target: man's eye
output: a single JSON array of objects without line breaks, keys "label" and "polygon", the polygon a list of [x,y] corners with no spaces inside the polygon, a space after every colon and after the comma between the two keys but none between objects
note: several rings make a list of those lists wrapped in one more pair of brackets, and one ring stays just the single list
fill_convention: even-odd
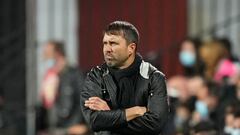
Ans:
[{"label": "man's eye", "polygon": [[118,45],[118,44],[114,42],[110,44],[113,46]]}]

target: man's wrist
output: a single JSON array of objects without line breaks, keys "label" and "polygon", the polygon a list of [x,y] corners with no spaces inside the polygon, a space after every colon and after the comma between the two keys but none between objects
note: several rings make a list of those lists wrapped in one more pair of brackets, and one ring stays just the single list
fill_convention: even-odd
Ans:
[{"label": "man's wrist", "polygon": [[137,117],[144,115],[144,114],[146,111],[146,107],[135,106],[130,108],[129,108],[125,110],[125,114],[126,114],[127,121],[129,121],[136,118]]},{"label": "man's wrist", "polygon": [[132,111],[134,112],[137,117],[142,116],[141,108],[139,106],[135,106],[131,109],[134,109]]}]

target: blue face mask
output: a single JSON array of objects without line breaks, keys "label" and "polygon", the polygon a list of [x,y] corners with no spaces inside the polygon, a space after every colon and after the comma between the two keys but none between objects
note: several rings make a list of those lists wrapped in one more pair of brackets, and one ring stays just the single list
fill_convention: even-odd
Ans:
[{"label": "blue face mask", "polygon": [[202,119],[204,119],[208,118],[208,109],[207,104],[201,101],[197,101],[195,105],[196,110],[200,115]]},{"label": "blue face mask", "polygon": [[181,64],[184,66],[188,67],[192,67],[195,63],[196,61],[196,57],[194,53],[187,51],[181,51],[179,56]]},{"label": "blue face mask", "polygon": [[50,68],[54,66],[56,62],[56,60],[52,58],[53,59],[47,59],[45,62],[46,68]]}]

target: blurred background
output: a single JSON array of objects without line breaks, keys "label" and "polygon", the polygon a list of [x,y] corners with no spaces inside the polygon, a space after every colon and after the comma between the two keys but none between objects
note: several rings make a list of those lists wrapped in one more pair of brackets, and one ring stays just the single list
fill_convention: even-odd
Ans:
[{"label": "blurred background", "polygon": [[[240,66],[239,61],[240,53],[240,0],[138,0],[20,0],[16,1],[12,0],[1,0],[0,5],[0,135],[14,135],[57,134],[55,133],[50,133],[39,125],[38,117],[43,115],[39,112],[39,104],[42,104],[42,89],[44,89],[46,77],[49,69],[49,57],[46,58],[46,45],[53,44],[61,42],[64,46],[63,50],[65,54],[59,57],[64,59],[68,65],[77,69],[82,79],[92,67],[103,63],[102,48],[102,31],[109,23],[118,20],[128,21],[136,26],[140,34],[140,44],[138,50],[145,60],[150,62],[166,74],[171,111],[171,116],[169,122],[166,127],[166,134],[192,134],[200,132],[234,134],[240,134],[240,111],[239,107],[240,93]],[[56,78],[57,86],[61,84],[61,75],[57,71]],[[54,55],[56,65],[56,58],[57,60],[59,55]],[[70,131],[70,127],[65,128]]]}]

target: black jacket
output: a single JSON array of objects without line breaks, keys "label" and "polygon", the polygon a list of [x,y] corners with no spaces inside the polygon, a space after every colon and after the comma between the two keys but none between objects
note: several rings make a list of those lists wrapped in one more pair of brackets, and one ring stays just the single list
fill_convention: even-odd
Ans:
[{"label": "black jacket", "polygon": [[[137,78],[136,90],[138,91],[135,97],[135,106],[146,106],[148,110],[143,116],[134,119],[128,122],[126,120],[125,111],[118,108],[116,101],[116,93],[117,89],[116,85],[113,80],[112,76],[111,76],[107,67],[102,65],[94,68],[89,72],[86,78],[81,95],[81,104],[82,112],[86,121],[89,125],[96,135],[125,135],[127,134],[132,135],[137,134],[152,135],[159,134],[163,128],[166,123],[168,116],[168,112],[167,93],[166,89],[165,78],[163,74],[150,64],[146,62],[142,61],[140,66],[139,73],[140,74]],[[93,111],[88,108],[84,107],[84,101],[93,96],[99,97],[105,100],[112,109],[109,111]]]}]

